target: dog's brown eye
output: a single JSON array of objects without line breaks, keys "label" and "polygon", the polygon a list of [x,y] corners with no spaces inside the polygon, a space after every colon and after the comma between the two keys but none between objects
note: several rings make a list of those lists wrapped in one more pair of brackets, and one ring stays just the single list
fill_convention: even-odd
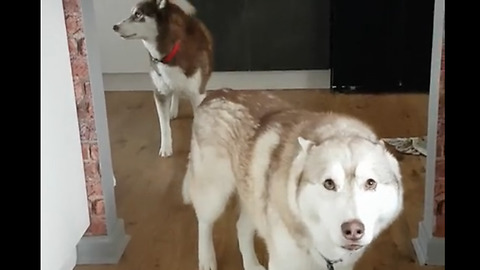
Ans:
[{"label": "dog's brown eye", "polygon": [[368,179],[366,182],[366,188],[370,190],[372,190],[376,188],[377,184],[377,182],[376,181],[372,179]]},{"label": "dog's brown eye", "polygon": [[141,13],[137,11],[137,12],[134,13],[134,16],[137,18],[139,18],[143,15]]},{"label": "dog's brown eye", "polygon": [[335,183],[332,179],[326,179],[323,184],[324,187],[328,190],[334,190],[336,188]]}]

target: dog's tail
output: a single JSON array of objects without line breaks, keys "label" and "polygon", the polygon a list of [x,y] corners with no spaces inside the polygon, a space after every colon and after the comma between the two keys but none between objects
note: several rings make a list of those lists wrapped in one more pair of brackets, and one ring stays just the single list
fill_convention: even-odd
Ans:
[{"label": "dog's tail", "polygon": [[199,170],[194,166],[200,161],[201,157],[198,142],[197,142],[195,134],[195,130],[192,131],[191,143],[191,147],[190,152],[188,156],[188,162],[186,171],[185,175],[183,179],[182,194],[184,204],[188,204],[187,205],[192,203],[190,195],[190,182],[192,179],[194,173]]},{"label": "dog's tail", "polygon": [[188,205],[192,203],[191,199],[190,194],[189,188],[190,190],[190,183],[192,176],[192,165],[191,154],[189,154],[187,168],[185,175],[183,179],[182,191],[182,195],[184,204]]},{"label": "dog's tail", "polygon": [[196,8],[187,0],[169,0],[169,2],[176,5],[181,9],[188,15],[194,15],[196,12]]}]

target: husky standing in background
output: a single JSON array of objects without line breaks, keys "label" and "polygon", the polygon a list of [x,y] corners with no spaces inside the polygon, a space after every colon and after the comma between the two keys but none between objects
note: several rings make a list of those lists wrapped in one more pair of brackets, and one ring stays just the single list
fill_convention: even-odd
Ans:
[{"label": "husky standing in background", "polygon": [[198,220],[198,261],[200,270],[216,270],[217,266],[212,234],[213,224],[224,210],[226,204],[232,194],[237,193],[241,209],[237,225],[238,241],[245,270],[265,270],[264,266],[260,265],[254,250],[254,233],[258,233],[265,241],[269,256],[268,270],[352,270],[355,264],[370,243],[395,220],[403,208],[403,193],[402,180],[398,162],[388,151],[369,126],[355,118],[335,113],[319,113],[294,109],[288,104],[272,95],[259,92],[245,92],[221,90],[210,92],[197,109],[193,124],[190,157],[183,185],[183,196],[185,203],[192,203]]},{"label": "husky standing in background", "polygon": [[181,94],[187,96],[195,114],[195,109],[205,97],[205,89],[212,72],[213,60],[213,43],[210,32],[202,22],[194,16],[196,9],[186,0],[146,0],[140,2],[133,7],[130,16],[113,26],[113,30],[125,40],[141,40],[150,55],[151,70],[150,75],[155,87],[154,98],[158,115],[161,137],[160,156],[167,157],[173,155],[172,138],[170,120],[176,117],[178,113],[178,99]]}]

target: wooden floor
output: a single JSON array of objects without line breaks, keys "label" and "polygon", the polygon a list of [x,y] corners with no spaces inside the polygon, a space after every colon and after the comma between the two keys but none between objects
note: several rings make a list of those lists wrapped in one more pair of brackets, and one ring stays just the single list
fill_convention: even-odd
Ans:
[{"label": "wooden floor", "polygon": [[[159,128],[151,92],[107,92],[106,97],[114,170],[117,181],[116,196],[118,216],[124,219],[127,233],[132,237],[121,260],[117,265],[96,266],[77,266],[75,270],[142,270],[146,269],[179,270],[197,269],[197,229],[195,216],[191,206],[184,206],[181,201],[181,181],[185,171],[187,154],[189,150],[190,128],[192,115],[188,103],[182,101],[178,118],[172,122],[172,127],[174,146],[174,156],[166,159],[158,157],[159,141]],[[301,107],[319,111],[332,110],[353,114],[370,123],[381,137],[426,136],[428,95],[422,94],[364,95],[335,95],[326,90],[291,90],[273,92]],[[419,267],[410,240],[417,236],[417,226],[422,217],[424,191],[425,157],[399,156],[404,177],[405,195],[405,210],[402,216],[384,233],[380,236],[357,265],[356,270],[397,270],[444,269],[444,267]],[[237,247],[235,226],[236,214],[230,205],[225,214],[217,223],[214,232],[214,238],[219,270],[243,270],[239,251]],[[268,259],[261,241],[257,241],[259,258],[264,265]]]}]

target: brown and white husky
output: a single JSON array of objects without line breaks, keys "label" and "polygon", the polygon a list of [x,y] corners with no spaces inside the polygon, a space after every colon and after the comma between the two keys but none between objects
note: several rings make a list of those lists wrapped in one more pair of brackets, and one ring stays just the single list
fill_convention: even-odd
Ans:
[{"label": "brown and white husky", "polygon": [[213,43],[209,29],[195,16],[196,8],[186,0],[145,0],[138,3],[132,8],[130,16],[113,26],[113,30],[121,37],[126,40],[141,40],[149,53],[151,66],[150,76],[155,86],[154,97],[159,121],[161,141],[159,156],[166,157],[173,155],[172,138],[170,119],[177,117],[179,97],[187,96],[194,110],[204,98],[206,85],[211,75],[213,62]]}]

